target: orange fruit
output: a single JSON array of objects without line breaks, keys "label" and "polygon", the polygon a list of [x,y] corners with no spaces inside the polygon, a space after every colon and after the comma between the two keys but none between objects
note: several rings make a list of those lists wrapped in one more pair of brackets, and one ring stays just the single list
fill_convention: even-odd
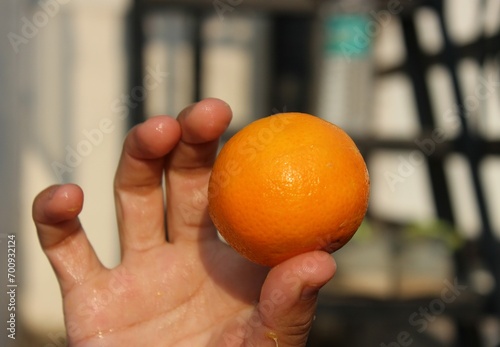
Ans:
[{"label": "orange fruit", "polygon": [[364,160],[352,139],[340,128],[318,117],[301,113],[281,113],[257,120],[243,128],[227,141],[216,158],[210,178],[208,188],[209,213],[214,224],[225,241],[243,256],[256,263],[267,266],[274,266],[287,259],[305,252],[320,249],[333,252],[348,242],[361,224],[367,209],[369,193],[369,176]]}]

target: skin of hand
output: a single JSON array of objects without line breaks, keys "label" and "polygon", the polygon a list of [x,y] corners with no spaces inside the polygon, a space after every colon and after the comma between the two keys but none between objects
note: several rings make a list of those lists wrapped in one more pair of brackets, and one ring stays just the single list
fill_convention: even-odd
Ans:
[{"label": "skin of hand", "polygon": [[33,216],[41,245],[56,274],[61,289],[68,343],[71,347],[106,346],[208,346],[224,347],[243,346],[274,347],[305,346],[314,316],[319,289],[334,276],[336,264],[327,252],[315,251],[294,257],[270,269],[249,262],[220,240],[207,212],[206,192],[212,165],[217,152],[219,140],[231,120],[232,112],[227,104],[217,99],[205,99],[184,109],[176,119],[166,116],[153,117],[132,129],[126,137],[114,182],[114,191],[120,240],[121,263],[112,270],[103,266],[89,242],[78,218],[83,206],[83,191],[75,184],[51,186],[36,196],[33,206]]}]

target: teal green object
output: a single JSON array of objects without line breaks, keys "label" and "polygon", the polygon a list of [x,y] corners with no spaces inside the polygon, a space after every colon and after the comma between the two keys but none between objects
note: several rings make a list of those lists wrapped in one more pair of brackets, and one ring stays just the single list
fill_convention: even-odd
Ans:
[{"label": "teal green object", "polygon": [[330,54],[339,55],[348,58],[364,58],[370,53],[373,33],[373,29],[377,29],[372,25],[378,25],[370,21],[368,16],[357,14],[347,14],[345,15],[335,15],[328,19],[325,24],[326,38],[325,47],[326,53]]}]

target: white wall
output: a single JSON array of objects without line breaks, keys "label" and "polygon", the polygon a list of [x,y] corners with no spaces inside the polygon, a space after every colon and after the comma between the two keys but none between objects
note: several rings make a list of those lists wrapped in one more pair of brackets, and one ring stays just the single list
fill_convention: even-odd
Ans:
[{"label": "white wall", "polygon": [[[0,146],[1,172],[0,188],[13,198],[2,200],[2,232],[18,232],[20,284],[19,309],[22,320],[18,324],[38,335],[48,343],[55,337],[64,335],[61,300],[57,283],[50,266],[39,246],[31,215],[31,204],[36,194],[48,185],[70,181],[81,185],[85,192],[85,205],[81,218],[87,233],[103,262],[109,266],[115,265],[119,258],[112,190],[112,182],[124,135],[126,115],[117,111],[116,104],[122,94],[127,93],[124,17],[129,5],[129,0],[101,1],[75,0],[55,0],[40,2],[29,2],[20,10],[21,2],[3,1],[0,5],[0,18],[0,27],[9,23],[9,29],[2,28],[2,32],[13,32],[18,35],[13,45],[1,48],[0,73],[5,73],[4,67],[16,70],[15,75],[7,77],[12,83],[0,83],[1,113],[0,140],[9,144]],[[67,156],[72,150],[80,154],[80,159]],[[106,134],[102,129],[103,119],[107,119]],[[91,142],[84,134],[94,135]],[[9,161],[4,165],[5,157]],[[13,104],[18,106],[14,111]]]}]

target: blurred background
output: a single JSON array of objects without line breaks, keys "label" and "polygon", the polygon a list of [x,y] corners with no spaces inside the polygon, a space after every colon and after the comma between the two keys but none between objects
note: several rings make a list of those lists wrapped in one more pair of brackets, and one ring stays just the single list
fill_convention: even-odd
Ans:
[{"label": "blurred background", "polygon": [[51,183],[74,182],[82,186],[86,194],[82,222],[102,261],[109,267],[116,265],[119,257],[111,184],[126,130],[150,116],[160,114],[176,115],[185,106],[204,97],[218,97],[230,103],[235,117],[223,140],[254,119],[283,111],[309,112],[340,125],[355,139],[367,162],[371,178],[371,200],[367,218],[351,243],[334,254],[340,270],[322,292],[309,346],[366,347],[435,346],[500,347],[500,2],[496,0],[268,0],[20,0],[0,2],[0,213],[1,292],[7,292],[7,246],[10,234],[16,237],[17,320],[15,341],[8,338],[8,294],[0,295],[1,346],[66,346],[61,301],[57,281],[39,246],[31,217],[31,203],[36,194]]}]

